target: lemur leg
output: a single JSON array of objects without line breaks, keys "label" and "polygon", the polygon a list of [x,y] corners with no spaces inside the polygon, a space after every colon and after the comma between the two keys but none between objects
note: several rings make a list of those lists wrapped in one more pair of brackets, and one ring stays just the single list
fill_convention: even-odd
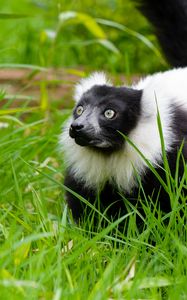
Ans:
[{"label": "lemur leg", "polygon": [[[66,186],[74,192],[76,192],[76,193],[92,203],[94,200],[92,199],[96,198],[96,196],[93,191],[87,188],[85,188],[84,184],[80,181],[77,180],[70,171],[68,172],[67,172],[64,183],[65,187]],[[86,209],[86,204],[83,202],[70,192],[67,191],[66,194],[66,200],[70,209],[72,213],[72,215],[75,221],[77,222],[82,218],[84,217],[84,212]]]}]

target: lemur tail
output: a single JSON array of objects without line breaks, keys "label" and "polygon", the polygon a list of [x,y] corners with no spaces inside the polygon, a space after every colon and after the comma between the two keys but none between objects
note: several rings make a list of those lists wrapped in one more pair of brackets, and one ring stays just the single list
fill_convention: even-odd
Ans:
[{"label": "lemur tail", "polygon": [[168,61],[172,66],[176,67],[180,67],[187,66],[187,0],[135,0],[137,7],[144,15],[150,22],[153,26],[155,30],[156,35],[159,41],[163,51]]}]

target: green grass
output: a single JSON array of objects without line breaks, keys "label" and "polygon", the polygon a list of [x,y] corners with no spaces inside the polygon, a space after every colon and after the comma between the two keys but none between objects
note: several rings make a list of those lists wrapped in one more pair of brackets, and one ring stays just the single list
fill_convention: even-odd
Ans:
[{"label": "green grass", "polygon": [[[89,70],[104,69],[107,71],[114,73],[120,72],[125,74],[129,70],[133,73],[142,73],[153,72],[165,68],[165,64],[158,51],[158,46],[154,35],[146,21],[135,8],[133,2],[129,0],[124,1],[118,0],[107,1],[91,0],[72,1],[60,0],[49,1],[45,0],[1,0],[0,24],[1,28],[0,37],[1,44],[0,51],[0,63],[34,64],[35,65],[58,67],[69,67],[82,66]],[[70,11],[79,14],[76,18],[63,22],[60,19],[60,15]],[[6,13],[14,15],[15,19],[8,15],[6,19]],[[23,15],[23,18],[16,18],[17,14]],[[110,26],[105,20],[111,21]],[[94,23],[97,22],[98,29]],[[152,49],[150,52],[150,45]]]},{"label": "green grass", "polygon": [[[52,107],[46,118],[45,112],[31,113],[25,118],[23,113],[17,112],[13,117],[1,116],[1,122],[5,125],[0,130],[0,237],[1,244],[0,253],[0,283],[1,299],[35,299],[55,299],[90,299],[185,299],[187,293],[186,278],[187,263],[186,230],[186,221],[187,209],[185,204],[186,198],[181,190],[186,187],[187,168],[180,184],[176,173],[176,178],[171,178],[166,160],[165,165],[167,174],[165,184],[173,201],[173,212],[164,216],[156,209],[150,209],[150,198],[144,205],[145,215],[143,232],[139,233],[135,223],[138,212],[135,207],[131,207],[131,213],[112,223],[105,219],[106,227],[99,226],[94,232],[88,217],[80,228],[74,224],[65,204],[63,182],[64,166],[63,157],[57,146],[58,138],[61,128],[61,123],[66,119],[68,112],[62,112]],[[126,226],[126,233],[124,234],[117,229],[122,221]],[[183,210],[183,215],[179,215],[179,209]],[[150,244],[150,240],[154,240],[154,244]],[[165,225],[166,218],[169,225]]]}]

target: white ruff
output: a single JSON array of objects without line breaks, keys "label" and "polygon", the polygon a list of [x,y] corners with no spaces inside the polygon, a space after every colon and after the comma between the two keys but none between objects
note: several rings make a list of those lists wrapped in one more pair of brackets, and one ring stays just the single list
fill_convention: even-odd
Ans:
[{"label": "white ruff", "polygon": [[[187,68],[182,69],[175,69],[171,71],[156,74],[140,81],[134,88],[139,89],[143,89],[142,101],[142,113],[138,124],[134,130],[129,134],[129,138],[149,161],[154,165],[160,164],[162,160],[162,156],[159,133],[157,123],[157,110],[156,101],[159,110],[165,142],[166,151],[170,150],[174,141],[174,136],[172,130],[172,115],[171,104],[177,104],[182,110],[187,110]],[[82,147],[78,145],[69,137],[68,130],[71,119],[71,117],[66,124],[61,135],[60,140],[63,149],[66,165],[70,167],[75,177],[88,187],[99,188],[107,181],[114,183],[120,189],[129,192],[137,185],[137,174],[142,177],[146,169],[146,163],[135,149],[131,145],[126,142],[124,149],[109,156],[105,156],[86,147]],[[82,89],[86,91],[85,80]],[[91,87],[89,83],[88,89]],[[79,96],[83,95],[80,92]]]},{"label": "white ruff", "polygon": [[83,94],[95,85],[106,85],[110,86],[111,84],[109,80],[107,78],[105,73],[101,72],[94,72],[87,78],[83,78],[75,87],[74,98],[76,102],[78,102]]}]

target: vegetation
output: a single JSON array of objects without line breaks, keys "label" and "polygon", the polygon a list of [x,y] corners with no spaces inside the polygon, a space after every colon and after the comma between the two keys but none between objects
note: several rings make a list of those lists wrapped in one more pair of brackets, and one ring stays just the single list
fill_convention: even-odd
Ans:
[{"label": "vegetation", "polygon": [[[0,299],[5,300],[39,299],[44,300],[87,299],[91,300],[118,299],[185,299],[187,294],[186,275],[187,266],[186,227],[186,199],[181,190],[186,188],[187,173],[186,166],[183,179],[171,177],[165,156],[166,179],[163,183],[170,196],[173,209],[171,213],[163,216],[160,211],[149,209],[151,199],[147,199],[144,207],[146,216],[142,233],[138,231],[135,221],[138,211],[134,206],[129,214],[112,223],[106,220],[106,228],[100,226],[94,231],[88,216],[81,228],[74,224],[65,204],[63,183],[64,165],[63,156],[58,146],[58,139],[62,124],[70,113],[65,97],[50,99],[49,90],[51,85],[60,85],[63,90],[67,81],[49,80],[46,75],[50,68],[68,68],[68,74],[83,76],[88,70],[103,69],[114,74],[121,72],[130,76],[135,74],[151,72],[167,67],[157,49],[156,42],[146,22],[135,10],[129,1],[116,0],[104,1],[91,0],[73,1],[57,0],[51,1],[1,0],[1,45],[0,68],[5,71],[9,68],[30,68],[25,85],[14,94],[10,94],[8,86],[3,84],[0,96],[0,228]],[[32,88],[38,87],[37,100],[30,95],[20,97],[28,85]],[[126,225],[126,234],[117,229],[123,221]],[[33,77],[43,74],[38,80],[33,82]],[[140,34],[149,39],[153,44],[148,43]],[[164,152],[164,142],[161,137]],[[100,215],[101,220],[105,217]],[[183,213],[179,213],[180,208]]]},{"label": "vegetation", "polygon": [[[146,37],[156,45],[155,37],[142,16],[134,8],[132,1],[113,0],[109,1],[90,0],[74,1],[56,0],[52,1],[46,0],[34,0],[30,1],[24,0],[17,1],[13,0],[1,0],[1,7],[3,7],[2,13],[14,13],[27,15],[26,17],[15,20],[11,20],[0,17],[1,29],[1,52],[0,63],[18,63],[33,64],[45,66],[66,67],[83,66],[88,69],[99,69],[103,68],[108,71],[116,73],[116,72],[149,73],[164,67],[164,62],[155,51],[146,46],[144,41],[141,40],[140,33]],[[102,20],[109,20],[124,25],[124,30],[103,24]],[[68,19],[67,12],[78,12],[82,14],[82,18],[78,17]],[[62,20],[62,14],[66,12],[66,22]],[[94,24],[94,19],[97,22],[99,29]]]}]

